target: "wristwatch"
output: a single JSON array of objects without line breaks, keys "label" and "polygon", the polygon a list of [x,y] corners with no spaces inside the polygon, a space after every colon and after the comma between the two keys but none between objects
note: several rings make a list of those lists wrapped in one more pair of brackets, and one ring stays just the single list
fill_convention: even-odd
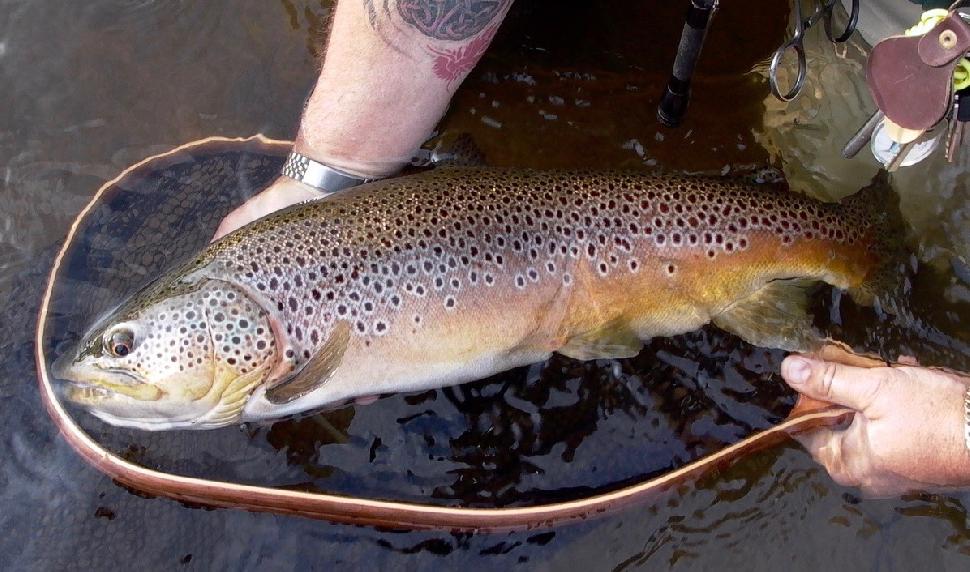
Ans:
[{"label": "wristwatch", "polygon": [[377,179],[368,179],[355,176],[325,165],[297,152],[291,151],[281,170],[281,174],[326,193],[331,193],[372,181]]}]

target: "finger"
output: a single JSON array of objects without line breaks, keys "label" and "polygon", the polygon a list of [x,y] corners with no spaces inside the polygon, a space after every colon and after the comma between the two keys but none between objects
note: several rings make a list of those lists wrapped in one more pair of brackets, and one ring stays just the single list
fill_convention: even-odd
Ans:
[{"label": "finger", "polygon": [[217,228],[210,242],[214,242],[223,236],[234,230],[233,224],[231,223],[231,219],[224,219]]},{"label": "finger", "polygon": [[244,211],[238,210],[233,212],[230,216],[223,220],[217,228],[210,242],[214,242],[245,224],[246,223],[242,219]]},{"label": "finger", "polygon": [[255,197],[250,199],[230,212],[220,223],[210,242],[214,242],[245,224],[255,216],[251,213],[258,201],[259,194]]},{"label": "finger", "polygon": [[214,236],[213,241],[261,217],[296,203],[320,198],[326,194],[320,190],[284,177],[280,177],[264,190],[249,199],[226,216],[219,226]]},{"label": "finger", "polygon": [[919,363],[916,357],[908,355],[902,355],[902,354],[898,356],[897,362],[900,364],[912,366],[919,366]]},{"label": "finger", "polygon": [[793,389],[814,399],[826,401],[861,411],[865,411],[872,403],[883,383],[885,372],[884,368],[861,368],[813,359],[798,355],[791,355],[784,360],[781,367],[782,376]]},{"label": "finger", "polygon": [[823,466],[834,481],[843,486],[859,486],[859,482],[848,469],[844,454],[844,431],[821,428],[817,430],[795,436],[796,440],[808,451],[817,462]]}]

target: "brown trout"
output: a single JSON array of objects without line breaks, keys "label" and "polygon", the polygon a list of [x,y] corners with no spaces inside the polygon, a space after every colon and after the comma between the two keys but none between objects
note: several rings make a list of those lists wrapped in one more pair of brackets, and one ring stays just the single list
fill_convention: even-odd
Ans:
[{"label": "brown trout", "polygon": [[869,303],[889,274],[895,230],[887,199],[874,185],[837,204],[827,204],[796,194],[723,180],[606,172],[548,172],[484,169],[440,169],[428,173],[373,183],[286,209],[240,229],[204,249],[196,259],[158,279],[93,327],[76,351],[61,357],[54,372],[69,382],[66,395],[108,423],[146,429],[211,428],[244,421],[273,419],[386,393],[422,390],[470,381],[549,357],[554,351],[578,359],[633,357],[647,338],[685,333],[711,322],[757,345],[804,350],[816,341],[805,310],[807,285],[821,281],[846,290],[861,303]]}]

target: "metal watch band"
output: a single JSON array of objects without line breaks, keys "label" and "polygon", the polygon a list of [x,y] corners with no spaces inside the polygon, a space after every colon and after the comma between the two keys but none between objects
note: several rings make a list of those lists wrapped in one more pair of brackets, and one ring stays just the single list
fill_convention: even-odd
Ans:
[{"label": "metal watch band", "polygon": [[362,178],[343,172],[313,160],[295,151],[290,153],[281,170],[281,174],[322,191],[329,193],[335,192],[375,180]]}]

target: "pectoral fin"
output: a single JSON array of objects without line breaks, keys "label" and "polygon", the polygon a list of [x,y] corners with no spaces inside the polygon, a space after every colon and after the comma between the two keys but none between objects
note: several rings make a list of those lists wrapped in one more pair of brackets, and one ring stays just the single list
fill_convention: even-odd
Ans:
[{"label": "pectoral fin", "polygon": [[346,321],[340,321],[335,327],[330,336],[317,353],[313,356],[298,369],[265,392],[266,399],[273,404],[281,405],[294,400],[324,385],[330,378],[341,362],[349,341],[350,333],[350,326]]},{"label": "pectoral fin", "polygon": [[627,358],[636,356],[643,347],[643,342],[634,334],[624,327],[610,327],[570,338],[564,346],[557,350],[560,354],[576,359],[583,360],[619,358]]},{"label": "pectoral fin", "polygon": [[818,348],[821,338],[813,326],[807,311],[808,293],[816,281],[800,279],[773,280],[748,297],[738,301],[713,318],[713,322],[719,327],[740,337],[751,344],[763,347],[776,348],[792,351],[811,351]]}]

